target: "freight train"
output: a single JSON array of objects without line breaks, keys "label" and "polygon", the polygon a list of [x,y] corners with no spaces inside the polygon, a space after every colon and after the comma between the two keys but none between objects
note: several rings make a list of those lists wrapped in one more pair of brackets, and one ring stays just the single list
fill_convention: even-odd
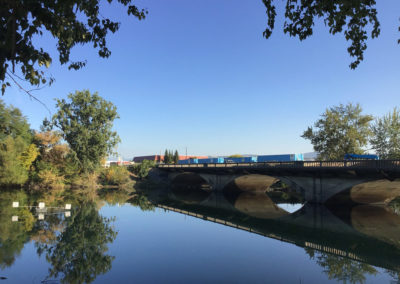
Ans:
[{"label": "freight train", "polygon": [[202,159],[193,159],[179,160],[177,164],[203,164],[226,163],[246,163],[269,162],[281,162],[300,161],[304,161],[304,157],[303,154],[285,154],[281,155],[264,155],[244,157],[231,157],[233,158],[225,157],[212,158]]},{"label": "freight train", "polygon": [[352,154],[347,153],[344,157],[345,160],[379,160],[379,156],[378,155],[370,154],[366,154],[362,155],[358,154]]}]

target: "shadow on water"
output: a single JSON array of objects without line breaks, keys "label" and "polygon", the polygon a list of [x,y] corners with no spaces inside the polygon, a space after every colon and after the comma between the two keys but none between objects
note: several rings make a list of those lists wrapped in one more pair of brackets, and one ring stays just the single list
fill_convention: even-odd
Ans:
[{"label": "shadow on water", "polygon": [[[187,187],[185,194],[182,185],[178,194],[173,186],[167,196],[155,202],[158,207],[234,228],[292,244],[303,248],[312,260],[322,267],[328,278],[351,283],[363,283],[368,275],[374,275],[378,273],[375,267],[383,268],[398,281],[400,273],[400,215],[389,206],[367,205],[350,203],[340,206],[332,204],[324,205],[293,203],[293,197],[288,197],[286,192],[272,191],[268,192],[256,191],[241,191],[236,188],[225,189],[221,192],[213,192],[205,191],[200,188]],[[279,204],[289,205],[296,210],[285,210],[285,206]],[[198,198],[192,198],[188,201],[189,196]]]}]

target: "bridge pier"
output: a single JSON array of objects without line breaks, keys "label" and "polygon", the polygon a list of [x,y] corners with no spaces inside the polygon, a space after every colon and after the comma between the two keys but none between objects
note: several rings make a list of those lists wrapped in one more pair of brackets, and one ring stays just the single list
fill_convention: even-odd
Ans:
[{"label": "bridge pier", "polygon": [[350,178],[345,179],[332,177],[323,177],[319,175],[313,175],[315,176],[307,177],[291,176],[277,177],[289,185],[293,189],[304,197],[306,201],[314,203],[324,203],[332,197],[339,193],[349,189],[359,184],[364,183],[369,180],[365,178],[357,178],[357,177],[349,179]]},{"label": "bridge pier", "polygon": [[242,175],[223,175],[211,174],[199,173],[199,176],[203,178],[212,188],[213,191],[222,191],[226,185],[227,185],[233,181],[237,178],[241,176]]}]

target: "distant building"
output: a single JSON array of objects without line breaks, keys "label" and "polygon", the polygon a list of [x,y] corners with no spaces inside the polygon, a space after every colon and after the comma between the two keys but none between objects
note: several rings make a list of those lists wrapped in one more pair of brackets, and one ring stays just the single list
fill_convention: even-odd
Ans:
[{"label": "distant building", "polygon": [[154,161],[159,163],[159,162],[164,160],[164,156],[162,155],[150,155],[146,156],[142,156],[134,157],[133,160],[134,163],[140,163],[144,161],[145,160]]},{"label": "distant building", "polygon": [[[150,155],[148,156],[142,156],[134,157],[133,162],[136,163],[140,163],[144,160],[148,160],[156,162],[156,163],[160,163],[164,161],[164,155]],[[179,160],[185,160],[191,158],[197,158],[201,159],[208,158],[208,156],[190,156],[180,155],[179,158]]]},{"label": "distant building", "polygon": [[128,166],[134,163],[130,161],[123,161],[123,160],[120,156],[117,161],[113,161],[107,160],[103,165],[103,167],[107,168],[111,166]]},{"label": "distant building", "polygon": [[124,166],[128,166],[134,163],[130,162],[131,161],[117,161],[115,162],[111,162],[110,165]]}]

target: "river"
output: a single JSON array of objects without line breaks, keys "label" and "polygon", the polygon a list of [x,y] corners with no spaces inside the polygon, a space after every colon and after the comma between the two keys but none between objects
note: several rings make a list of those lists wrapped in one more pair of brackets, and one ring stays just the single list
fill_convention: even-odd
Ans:
[{"label": "river", "polygon": [[[3,283],[243,283],[399,283],[400,263],[400,217],[393,209],[384,206],[354,205],[336,207],[286,202],[272,198],[263,193],[248,193],[229,196],[202,191],[169,191],[160,187],[161,194],[149,196],[126,193],[115,190],[103,190],[98,194],[78,194],[64,191],[35,195],[18,190],[0,192],[0,276]],[[40,202],[46,203],[44,208],[38,208]]]}]

